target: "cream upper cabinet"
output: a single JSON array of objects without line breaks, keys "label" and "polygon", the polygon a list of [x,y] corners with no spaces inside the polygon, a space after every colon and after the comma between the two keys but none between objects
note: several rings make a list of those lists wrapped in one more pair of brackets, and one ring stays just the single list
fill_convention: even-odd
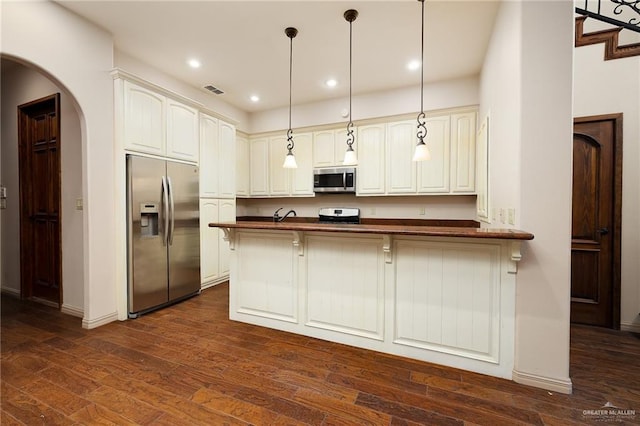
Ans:
[{"label": "cream upper cabinet", "polygon": [[166,107],[167,113],[167,124],[166,155],[169,157],[198,162],[199,156],[199,135],[198,110],[168,98],[167,99]]},{"label": "cream upper cabinet", "polygon": [[165,155],[165,97],[143,87],[134,84],[128,81],[123,81],[123,114],[123,144],[125,149],[159,155]]},{"label": "cream upper cabinet", "polygon": [[[347,147],[346,140],[347,137],[346,124],[345,127],[340,129],[324,130],[313,133],[313,167],[318,168],[342,166]],[[356,138],[353,147],[357,154],[358,141],[357,138],[358,130],[354,125],[353,131]]]},{"label": "cream upper cabinet", "polygon": [[124,149],[194,162],[199,162],[199,127],[198,110],[141,86],[126,80],[122,81],[116,80],[116,91],[122,89],[122,110],[123,118],[122,123],[123,145]]},{"label": "cream upper cabinet", "polygon": [[201,144],[200,153],[200,197],[218,197],[219,191],[219,180],[218,165],[219,147],[220,143],[219,138],[219,128],[218,119],[202,114],[200,118],[200,140]]},{"label": "cream upper cabinet", "polygon": [[218,159],[219,181],[219,196],[222,198],[235,198],[236,194],[236,130],[234,126],[221,120],[219,122],[219,154]]},{"label": "cream upper cabinet", "polygon": [[314,196],[313,185],[313,162],[312,158],[313,140],[313,135],[310,133],[301,133],[294,136],[295,147],[294,148],[294,153],[298,167],[295,169],[289,169],[290,175],[289,181],[290,183],[290,194],[293,196]]},{"label": "cream upper cabinet", "polygon": [[287,148],[287,140],[286,136],[278,136],[269,138],[269,195],[274,197],[283,196],[313,196],[312,138],[312,133],[293,134],[294,142],[294,147],[293,151],[296,161],[298,167],[294,169],[287,169],[283,168],[283,163],[288,151]]},{"label": "cream upper cabinet", "polygon": [[223,121],[202,113],[200,119],[200,197],[235,198],[236,163],[235,127]]},{"label": "cream upper cabinet", "polygon": [[475,181],[476,175],[476,130],[477,112],[470,112],[455,114],[451,114],[451,192],[456,193],[475,193],[476,189]]},{"label": "cream upper cabinet", "polygon": [[250,196],[269,196],[269,138],[259,138],[249,140],[250,176]]},{"label": "cream upper cabinet", "polygon": [[236,136],[236,197],[248,197],[250,193],[250,165],[249,142],[248,138],[241,136]]},{"label": "cream upper cabinet", "polygon": [[416,163],[412,161],[413,153],[416,143],[415,121],[407,120],[405,121],[388,123],[386,135],[386,192],[389,194],[407,194],[416,193]]},{"label": "cream upper cabinet", "polygon": [[358,158],[358,162],[356,178],[357,194],[362,195],[385,194],[385,139],[386,125],[383,123],[369,125],[358,127],[358,143],[359,149],[357,153]]},{"label": "cream upper cabinet", "polygon": [[289,180],[290,176],[289,169],[283,168],[283,163],[288,151],[287,150],[287,140],[286,136],[278,136],[269,138],[269,158],[269,195],[274,196],[286,196],[290,194],[290,185]]},{"label": "cream upper cabinet", "polygon": [[431,117],[427,118],[425,125],[427,129],[427,133],[425,141],[432,159],[416,163],[418,175],[418,184],[417,191],[420,193],[448,193],[450,190],[450,117],[448,116]]}]

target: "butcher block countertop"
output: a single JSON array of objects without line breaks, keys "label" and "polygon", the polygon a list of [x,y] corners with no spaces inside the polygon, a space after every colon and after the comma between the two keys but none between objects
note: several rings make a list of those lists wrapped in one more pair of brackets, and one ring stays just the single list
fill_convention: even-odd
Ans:
[{"label": "butcher block countertop", "polygon": [[290,217],[281,222],[273,222],[271,218],[259,217],[244,217],[238,218],[236,223],[209,223],[208,227],[213,227],[233,229],[246,229],[275,231],[322,232],[354,233],[422,236],[429,237],[447,237],[516,240],[532,240],[534,235],[525,231],[510,229],[480,228],[478,222],[465,220],[424,220],[402,219],[362,219],[360,224],[320,223],[314,218],[306,218]]}]

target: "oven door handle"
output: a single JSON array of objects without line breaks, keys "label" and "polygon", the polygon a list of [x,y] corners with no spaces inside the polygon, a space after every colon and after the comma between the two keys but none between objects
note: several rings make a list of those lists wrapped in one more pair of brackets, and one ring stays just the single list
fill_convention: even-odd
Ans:
[{"label": "oven door handle", "polygon": [[343,172],[343,189],[346,190],[347,188],[347,173],[345,172]]}]

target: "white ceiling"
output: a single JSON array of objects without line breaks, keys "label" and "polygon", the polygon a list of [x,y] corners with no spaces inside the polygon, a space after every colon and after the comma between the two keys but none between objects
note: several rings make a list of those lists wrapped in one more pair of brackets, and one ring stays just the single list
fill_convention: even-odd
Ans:
[{"label": "white ceiling", "polygon": [[[344,10],[355,8],[360,14],[353,24],[353,95],[416,85],[420,83],[420,72],[407,70],[407,62],[420,58],[420,2],[415,0],[360,1],[104,1],[100,0],[76,1],[58,0],[60,4],[91,21],[113,34],[116,48],[176,78],[199,88],[211,84],[223,90],[222,100],[244,111],[252,112],[287,106],[289,97],[289,40],[283,30],[290,25],[300,31],[293,41],[293,104],[300,104],[349,95],[349,24],[343,17]],[[480,71],[500,0],[484,1],[478,0],[460,1],[428,0],[425,4],[425,82],[477,75]],[[199,69],[192,69],[186,63],[189,58],[197,58],[203,63]],[[335,78],[339,85],[329,90],[323,83],[329,78]],[[260,96],[261,102],[252,103],[248,97],[254,93]]]}]

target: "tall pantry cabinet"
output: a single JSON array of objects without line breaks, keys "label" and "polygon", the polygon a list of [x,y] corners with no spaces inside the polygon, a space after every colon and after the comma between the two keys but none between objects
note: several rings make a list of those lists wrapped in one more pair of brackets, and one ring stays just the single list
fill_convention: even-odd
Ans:
[{"label": "tall pantry cabinet", "polygon": [[[170,159],[197,165],[200,172],[199,188],[200,196],[200,234],[201,286],[205,288],[227,280],[229,275],[229,248],[218,228],[208,228],[208,222],[235,221],[236,211],[235,126],[202,110],[201,106],[188,99],[131,75],[121,70],[113,72],[115,95],[116,148],[118,154],[118,167],[122,176],[120,204],[117,209],[126,210],[125,157],[126,153]],[[122,222],[118,223],[119,234],[126,235],[126,224]]]},{"label": "tall pantry cabinet", "polygon": [[229,276],[229,261],[230,251],[228,243],[223,240],[223,231],[218,228],[209,228],[207,223],[216,222],[235,222],[236,214],[236,139],[236,130],[234,126],[210,115],[200,113],[200,186],[201,274],[202,288],[206,288],[227,280]]}]

